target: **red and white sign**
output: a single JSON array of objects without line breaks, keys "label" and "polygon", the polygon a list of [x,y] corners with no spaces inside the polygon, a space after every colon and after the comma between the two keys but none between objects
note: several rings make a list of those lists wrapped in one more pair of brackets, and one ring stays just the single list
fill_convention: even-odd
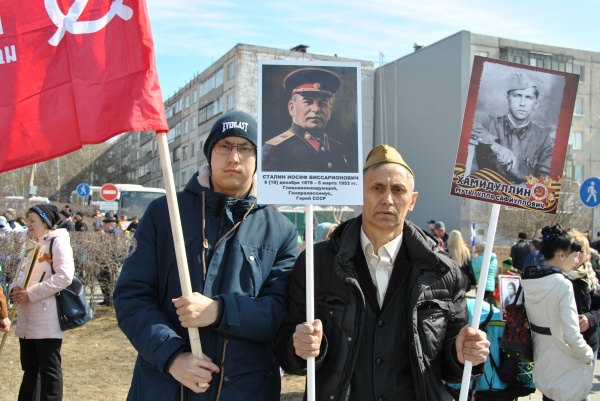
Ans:
[{"label": "red and white sign", "polygon": [[106,184],[101,187],[100,196],[106,201],[112,201],[116,200],[119,194],[119,192],[117,188],[114,184]]}]

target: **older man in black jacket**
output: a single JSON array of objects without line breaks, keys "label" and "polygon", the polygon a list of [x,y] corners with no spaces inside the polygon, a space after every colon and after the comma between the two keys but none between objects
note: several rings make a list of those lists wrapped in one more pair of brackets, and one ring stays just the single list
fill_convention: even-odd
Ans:
[{"label": "older man in black jacket", "polygon": [[370,152],[364,167],[364,200],[363,215],[341,224],[333,234],[332,240],[315,244],[315,322],[305,323],[305,254],[301,254],[294,267],[290,289],[288,315],[277,336],[276,353],[281,366],[289,373],[305,374],[307,357],[316,357],[316,392],[318,400],[417,400],[422,401],[453,400],[444,387],[443,380],[460,382],[465,360],[477,365],[484,363],[489,352],[489,343],[484,332],[467,327],[468,319],[462,275],[459,268],[446,256],[439,251],[435,241],[414,224],[406,220],[406,214],[414,208],[418,193],[414,191],[414,174],[395,149],[387,145],[379,145]]}]

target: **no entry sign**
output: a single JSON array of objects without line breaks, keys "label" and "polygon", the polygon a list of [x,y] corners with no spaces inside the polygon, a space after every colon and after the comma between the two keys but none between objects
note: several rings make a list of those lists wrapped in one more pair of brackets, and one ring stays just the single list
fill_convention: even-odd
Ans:
[{"label": "no entry sign", "polygon": [[114,184],[106,184],[101,187],[100,196],[106,201],[113,201],[117,199],[119,192],[117,188]]}]

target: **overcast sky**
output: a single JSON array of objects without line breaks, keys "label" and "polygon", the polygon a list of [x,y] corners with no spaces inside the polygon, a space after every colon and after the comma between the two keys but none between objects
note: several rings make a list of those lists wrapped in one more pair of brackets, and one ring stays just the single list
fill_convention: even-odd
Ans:
[{"label": "overcast sky", "polygon": [[308,45],[310,53],[373,61],[379,67],[381,52],[385,64],[412,52],[415,42],[426,45],[434,43],[461,30],[482,34],[549,45],[600,52],[600,2],[596,0],[574,0],[569,2],[553,0],[504,1],[472,0],[364,0],[305,0],[301,2],[257,0],[147,0],[155,45],[158,71],[164,99],[170,97],[181,87],[238,43],[285,49],[301,44]]}]

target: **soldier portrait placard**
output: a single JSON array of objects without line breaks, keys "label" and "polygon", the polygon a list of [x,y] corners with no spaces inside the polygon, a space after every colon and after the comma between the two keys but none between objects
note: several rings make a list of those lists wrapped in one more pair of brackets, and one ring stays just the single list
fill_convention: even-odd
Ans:
[{"label": "soldier portrait placard", "polygon": [[569,137],[578,81],[578,75],[475,56],[451,190],[450,194],[499,204],[550,213],[556,213],[561,187],[563,170]]},{"label": "soldier portrait placard", "polygon": [[362,205],[361,141],[362,133],[360,80],[361,76],[360,64],[352,62],[314,62],[261,60],[259,64],[258,137],[258,163],[257,169],[259,202],[277,204]]}]

